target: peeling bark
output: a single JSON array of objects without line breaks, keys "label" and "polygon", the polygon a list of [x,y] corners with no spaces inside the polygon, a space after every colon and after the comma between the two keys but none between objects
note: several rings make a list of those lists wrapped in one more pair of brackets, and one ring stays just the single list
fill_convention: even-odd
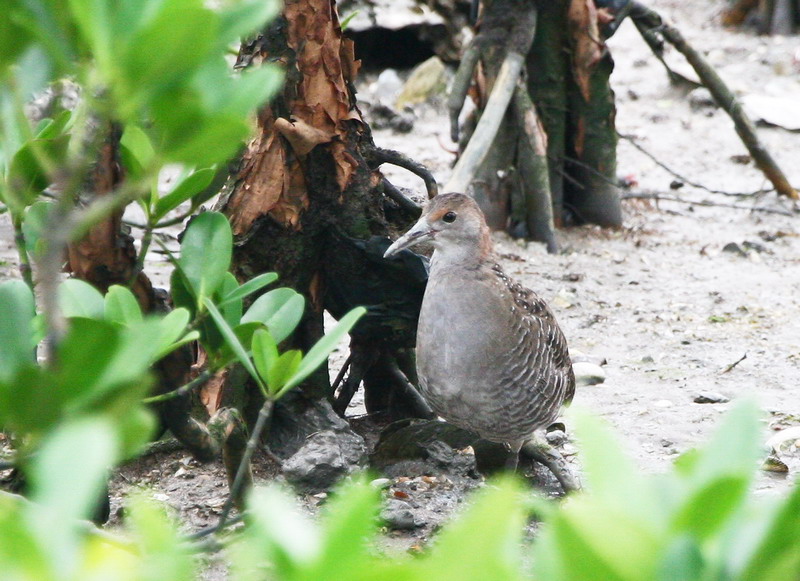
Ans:
[{"label": "peeling bark", "polygon": [[[382,163],[403,163],[413,171],[419,170],[375,147],[370,131],[356,105],[353,81],[360,65],[354,58],[352,42],[342,36],[334,2],[327,0],[288,0],[283,15],[269,26],[259,37],[241,46],[239,64],[251,66],[265,60],[281,63],[287,75],[283,91],[258,114],[258,132],[243,155],[241,166],[219,206],[231,220],[236,238],[233,263],[235,275],[243,281],[265,271],[278,271],[283,285],[290,286],[307,298],[306,312],[297,332],[286,343],[307,351],[323,334],[322,314],[326,309],[337,318],[359,304],[372,307],[352,334],[354,351],[379,350],[362,360],[394,360],[397,350],[413,344],[421,292],[386,308],[387,297],[396,292],[391,275],[381,274],[381,269],[399,267],[382,260],[381,241],[386,240],[391,228],[383,211],[386,204],[403,211],[393,213],[413,219],[413,208],[394,203],[392,187],[378,169]],[[281,456],[281,442],[297,440],[295,432],[318,425],[317,420],[299,422],[307,410],[323,422],[325,414],[313,411],[334,399],[325,367],[305,382],[298,394],[276,406],[271,427],[271,447]],[[250,384],[240,394],[247,407],[246,417],[252,422],[262,397]],[[390,383],[369,384],[370,400],[384,400],[374,393],[395,389]],[[401,278],[414,279],[401,264]]]}]

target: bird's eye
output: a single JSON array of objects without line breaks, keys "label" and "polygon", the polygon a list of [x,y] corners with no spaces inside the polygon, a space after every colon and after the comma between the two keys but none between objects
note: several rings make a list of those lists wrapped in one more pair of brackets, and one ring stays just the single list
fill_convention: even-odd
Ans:
[{"label": "bird's eye", "polygon": [[448,211],[442,218],[442,220],[447,223],[451,223],[455,221],[457,217],[456,213],[452,211]]}]

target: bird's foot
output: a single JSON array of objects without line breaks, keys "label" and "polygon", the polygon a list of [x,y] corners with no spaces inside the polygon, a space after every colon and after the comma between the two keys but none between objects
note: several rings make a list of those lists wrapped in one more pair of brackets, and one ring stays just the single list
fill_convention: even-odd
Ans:
[{"label": "bird's foot", "polygon": [[534,437],[523,444],[520,453],[531,459],[544,465],[549,469],[559,482],[566,493],[580,489],[581,487],[563,456],[554,448],[544,440]]}]

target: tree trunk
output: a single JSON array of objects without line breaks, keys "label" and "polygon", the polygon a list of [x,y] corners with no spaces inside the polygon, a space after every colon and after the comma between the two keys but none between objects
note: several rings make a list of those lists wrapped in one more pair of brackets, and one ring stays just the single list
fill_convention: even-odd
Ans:
[{"label": "tree trunk", "polygon": [[[525,52],[525,82],[517,87],[513,101],[471,185],[471,191],[489,217],[491,227],[508,229],[513,235],[530,237],[547,243],[550,251],[556,250],[552,226],[588,222],[613,227],[620,226],[622,221],[618,193],[615,186],[616,150],[615,113],[613,95],[608,82],[613,63],[600,36],[593,3],[575,0],[542,1],[486,0],[478,33],[471,49],[480,52],[480,66],[474,78],[479,112],[485,107],[488,95],[497,80],[501,64],[510,52]],[[470,139],[463,139],[462,148]]]},{"label": "tree trunk", "polygon": [[[306,297],[306,311],[299,330],[289,341],[292,347],[308,350],[323,333],[323,311],[328,310],[336,319],[357,305],[366,305],[369,311],[352,333],[350,387],[356,386],[366,377],[370,412],[388,411],[392,389],[403,391],[380,373],[381,381],[370,381],[375,363],[394,368],[398,351],[413,346],[417,316],[426,277],[423,268],[412,259],[391,262],[382,260],[390,229],[385,209],[407,223],[415,217],[407,204],[399,205],[383,196],[384,188],[391,188],[377,167],[394,156],[375,148],[369,128],[356,105],[353,83],[359,64],[354,58],[352,42],[343,37],[332,0],[287,0],[283,14],[256,39],[241,46],[238,66],[251,66],[262,61],[280,62],[287,73],[283,92],[258,114],[258,134],[247,147],[240,167],[220,205],[232,223],[236,240],[233,262],[235,275],[243,281],[263,272],[274,271],[280,274],[280,284],[294,288]],[[289,455],[311,429],[319,429],[318,419],[302,420],[307,411],[333,401],[334,394],[324,366],[293,395],[278,402],[272,424],[271,444],[278,455]],[[260,393],[247,384],[249,419],[260,405]]]}]

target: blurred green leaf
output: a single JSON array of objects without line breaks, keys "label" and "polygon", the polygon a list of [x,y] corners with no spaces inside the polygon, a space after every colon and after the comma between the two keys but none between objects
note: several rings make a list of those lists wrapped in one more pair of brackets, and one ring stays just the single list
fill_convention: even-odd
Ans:
[{"label": "blurred green leaf", "polygon": [[48,563],[43,546],[32,535],[25,512],[26,506],[25,501],[18,496],[14,496],[0,492],[0,562],[3,566],[3,574],[7,579],[34,580],[50,579],[53,573],[48,568]]},{"label": "blurred green leaf", "polygon": [[183,336],[190,319],[190,315],[188,310],[184,308],[176,308],[164,316],[159,318],[159,323],[160,333],[158,341],[158,349],[155,358],[158,360],[181,345],[198,338],[199,334],[195,331],[185,336]]},{"label": "blurred green leaf", "polygon": [[366,479],[360,478],[354,482],[338,487],[324,507],[321,515],[322,533],[322,545],[319,558],[305,576],[310,579],[323,579],[329,571],[335,570],[352,572],[352,578],[357,578],[360,571],[362,575],[371,571],[374,552],[371,542],[375,536],[380,498],[380,491],[375,487],[370,485]]},{"label": "blurred green leaf", "polygon": [[65,135],[54,139],[36,139],[25,144],[14,154],[9,167],[7,179],[8,186],[6,190],[8,199],[5,201],[11,210],[18,213],[35,201],[37,196],[49,186],[52,180],[48,167],[57,167],[63,160],[66,151],[68,140]]},{"label": "blurred green leaf", "polygon": [[129,525],[136,541],[139,557],[136,561],[135,579],[148,580],[192,581],[197,578],[196,561],[190,546],[179,538],[163,507],[142,495],[135,495],[126,514]]},{"label": "blurred green leaf", "polygon": [[317,526],[299,511],[292,495],[282,490],[276,484],[268,487],[259,487],[254,489],[248,500],[248,510],[252,517],[247,534],[257,538],[262,549],[263,555],[273,564],[275,577],[285,579],[297,578],[294,574],[301,567],[308,567],[319,557],[322,541],[320,532]]},{"label": "blurred green leaf", "polygon": [[233,41],[238,42],[241,38],[261,30],[264,24],[280,13],[281,4],[276,0],[239,0],[241,1],[229,3],[226,9],[220,12],[220,28],[218,36],[224,45],[217,47],[217,50],[223,50],[227,44]]},{"label": "blurred green leaf", "polygon": [[[771,507],[762,506],[751,518],[751,522],[756,516],[763,525],[752,533],[744,545],[733,546],[734,555],[746,555],[746,563],[740,570],[739,579],[758,579],[762,581],[780,581],[797,578],[800,571],[800,500],[800,483],[796,482],[786,499],[782,499]],[[743,526],[742,533],[752,532]]]},{"label": "blurred green leaf", "polygon": [[216,175],[216,168],[203,168],[192,173],[175,186],[173,190],[167,194],[159,198],[156,204],[153,219],[157,221],[162,219],[166,214],[175,209],[183,203],[188,200],[208,186]]},{"label": "blurred green leaf", "polygon": [[270,291],[257,298],[241,319],[242,323],[253,322],[260,322],[267,326],[276,343],[280,343],[292,333],[302,318],[305,302],[304,297],[292,289],[283,287]]},{"label": "blurred green leaf", "polygon": [[288,381],[283,389],[284,391],[298,385],[326,361],[328,356],[337,346],[340,341],[366,312],[365,307],[357,307],[345,315],[330,332],[326,333],[308,352],[304,357],[297,371],[292,378]]},{"label": "blurred green leaf", "polygon": [[52,202],[41,201],[37,201],[25,210],[22,228],[28,252],[31,257],[41,256],[43,249],[40,243],[42,233],[47,226],[47,222],[49,213],[53,206]]},{"label": "blurred green leaf", "polygon": [[273,272],[268,272],[257,276],[247,281],[222,297],[217,303],[220,307],[225,305],[230,301],[235,301],[243,299],[267,286],[278,279],[278,275]]},{"label": "blurred green leaf", "polygon": [[198,306],[202,305],[206,297],[212,296],[222,282],[227,272],[231,261],[233,240],[230,226],[225,216],[216,212],[205,212],[193,219],[188,226],[181,244],[181,255],[178,262],[197,301]]},{"label": "blurred green leaf", "polygon": [[715,429],[709,442],[702,448],[691,469],[691,479],[698,484],[710,481],[724,475],[739,476],[751,480],[761,455],[760,434],[761,429],[756,406],[751,400],[744,400],[739,402],[724,416],[720,426]]},{"label": "blurred green leaf", "polygon": [[47,140],[56,138],[63,134],[67,126],[70,122],[72,118],[72,112],[68,110],[64,110],[59,112],[52,118],[43,119],[41,124],[36,131],[36,137],[39,139]]},{"label": "blurred green leaf", "polygon": [[702,553],[696,539],[689,534],[677,536],[666,549],[657,577],[658,581],[695,581],[707,578],[703,575],[705,564]]},{"label": "blurred green leaf", "polygon": [[522,535],[525,519],[521,499],[522,490],[515,480],[508,478],[494,481],[493,485],[476,492],[473,496],[471,505],[454,521],[441,531],[437,538],[435,549],[428,557],[421,568],[423,573],[417,578],[458,581],[473,579],[505,581],[521,578],[521,553]]},{"label": "blurred green leaf", "polygon": [[115,322],[123,325],[127,325],[143,321],[143,316],[139,304],[132,292],[128,288],[118,285],[112,285],[106,294],[104,300],[104,316],[107,321]]},{"label": "blurred green leaf", "polygon": [[122,161],[129,178],[138,180],[147,177],[146,168],[150,168],[156,158],[156,154],[150,138],[144,130],[137,125],[131,124],[127,124],[120,140],[120,150]]},{"label": "blurred green leaf", "polygon": [[19,280],[0,281],[0,381],[9,381],[23,365],[29,364],[35,361],[34,352],[32,321],[35,314],[34,298],[31,289],[23,282]]},{"label": "blurred green leaf", "polygon": [[[79,532],[79,519],[87,519],[97,505],[104,487],[108,470],[117,458],[118,442],[114,428],[106,418],[89,416],[70,421],[62,425],[45,440],[34,459],[30,477],[33,492],[32,499],[36,504],[37,518],[32,522],[38,539],[47,549],[47,553],[54,567],[63,578],[70,578],[79,564],[79,548],[82,536]],[[75,461],[76,453],[80,453],[80,462]]]},{"label": "blurred green leaf", "polygon": [[678,531],[689,533],[701,541],[718,532],[722,525],[735,514],[736,509],[740,506],[744,499],[748,490],[749,478],[742,476],[731,476],[723,475],[691,492],[683,506],[679,507],[673,517],[673,527]]},{"label": "blurred green leaf", "polygon": [[100,319],[104,318],[105,306],[104,297],[100,292],[87,282],[77,279],[66,279],[59,287],[58,292],[59,304],[65,317],[80,317]]},{"label": "blurred green leaf", "polygon": [[592,495],[572,498],[553,522],[549,523],[560,553],[567,579],[594,579],[636,581],[648,581],[653,578],[659,547],[659,539],[646,515],[638,512],[609,506]]},{"label": "blurred green leaf", "polygon": [[662,515],[655,500],[652,485],[624,453],[621,447],[605,424],[598,418],[585,412],[579,412],[575,414],[576,431],[582,452],[587,488],[596,496],[607,503],[647,514],[648,518],[656,519]]},{"label": "blurred green leaf", "polygon": [[212,12],[204,7],[200,0],[167,0],[157,3],[157,7],[133,34],[123,53],[115,56],[130,87],[139,91],[154,91],[162,87],[168,88],[206,61],[217,35],[217,20]]},{"label": "blurred green leaf", "polygon": [[120,441],[120,461],[132,458],[137,454],[141,453],[142,449],[158,435],[159,422],[152,411],[138,403],[125,406],[124,413],[114,413],[115,425]]}]

